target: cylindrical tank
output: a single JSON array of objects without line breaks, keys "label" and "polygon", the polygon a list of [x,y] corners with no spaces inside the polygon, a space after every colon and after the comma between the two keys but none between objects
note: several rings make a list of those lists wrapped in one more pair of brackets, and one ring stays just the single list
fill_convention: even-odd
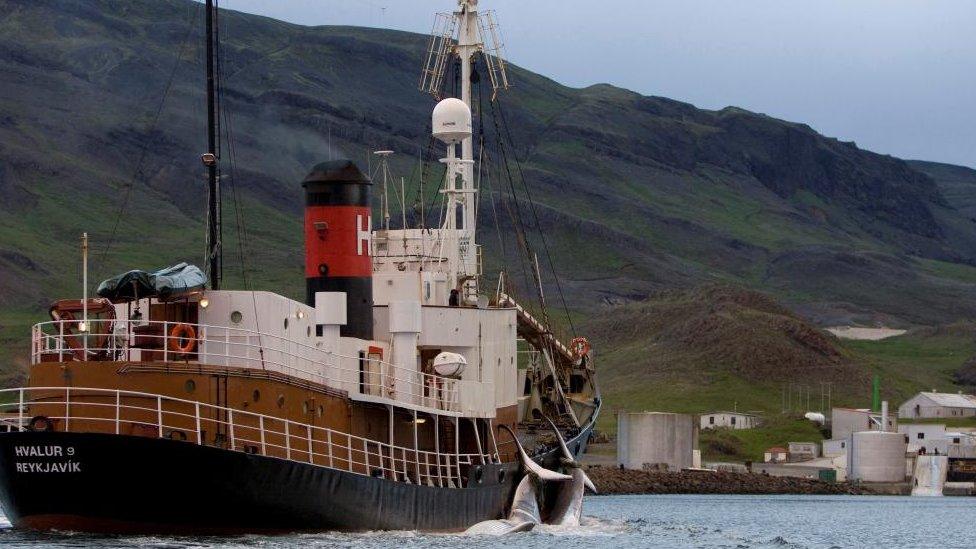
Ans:
[{"label": "cylindrical tank", "polygon": [[804,418],[819,425],[823,425],[826,423],[826,419],[823,413],[815,412],[807,412],[804,416]]},{"label": "cylindrical tank", "polygon": [[901,482],[905,480],[906,474],[906,459],[907,445],[904,434],[898,433],[874,431],[854,432],[850,437],[850,442],[848,450],[848,479],[869,482]]},{"label": "cylindrical tank", "polygon": [[347,322],[340,330],[340,336],[372,339],[373,326],[372,309],[372,266],[370,254],[371,234],[370,181],[351,160],[336,160],[317,164],[303,182],[306,203],[304,225],[306,255],[305,268],[307,293],[306,304],[315,307],[315,292],[346,292]]},{"label": "cylindrical tank", "polygon": [[685,414],[646,412],[638,413],[618,412],[618,420],[617,459],[619,464],[628,469],[639,469],[667,464],[668,470],[676,471],[694,466],[694,450],[698,449],[698,422],[696,417]]}]

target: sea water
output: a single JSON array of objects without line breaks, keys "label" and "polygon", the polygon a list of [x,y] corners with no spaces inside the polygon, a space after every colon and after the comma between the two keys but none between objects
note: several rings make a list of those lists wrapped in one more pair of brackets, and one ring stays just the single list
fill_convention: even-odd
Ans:
[{"label": "sea water", "polygon": [[411,532],[327,533],[268,536],[202,537],[104,536],[70,533],[30,533],[9,529],[9,523],[0,517],[0,547],[134,548],[138,547],[179,548],[213,547],[274,549],[292,547],[331,548],[427,547],[444,548],[453,547],[606,548],[825,548],[868,547],[901,548],[970,548],[976,546],[976,536],[971,527],[976,516],[976,499],[849,496],[765,496],[657,495],[649,496],[591,496],[585,500],[585,516],[580,527],[564,528],[541,526],[530,532],[500,538]]}]

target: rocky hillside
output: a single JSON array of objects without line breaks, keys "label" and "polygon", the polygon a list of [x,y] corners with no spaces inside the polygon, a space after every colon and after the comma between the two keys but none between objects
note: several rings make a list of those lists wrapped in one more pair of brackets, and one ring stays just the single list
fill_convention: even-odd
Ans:
[{"label": "rocky hillside", "polygon": [[[733,108],[709,112],[681,102],[602,85],[577,90],[513,67],[514,88],[500,98],[513,140],[572,306],[580,312],[642,299],[664,289],[725,280],[764,290],[816,322],[930,323],[976,316],[976,214],[954,168],[909,163],[819,135],[809,127]],[[182,260],[201,261],[205,190],[199,156],[204,147],[201,4],[184,0],[0,0],[0,339],[13,337],[55,296],[78,293],[78,238],[83,230],[93,235],[93,280],[133,267],[152,268]],[[430,205],[439,172],[415,161],[426,149],[432,99],[415,90],[426,38],[417,34],[345,27],[305,27],[228,11],[222,18],[225,125],[233,143],[224,143],[225,197],[228,285],[241,283],[236,207],[241,209],[248,234],[247,267],[256,286],[301,295],[300,179],[314,162],[341,155],[367,162],[371,149],[397,150],[393,170],[407,178],[410,216],[420,202]],[[492,267],[500,265],[514,244],[501,197],[508,185],[498,159],[495,119],[486,93],[476,127],[483,127],[492,163],[482,191],[497,207],[481,209],[484,242]],[[416,194],[420,178],[427,177],[424,196]],[[496,211],[504,246],[494,233]]]}]

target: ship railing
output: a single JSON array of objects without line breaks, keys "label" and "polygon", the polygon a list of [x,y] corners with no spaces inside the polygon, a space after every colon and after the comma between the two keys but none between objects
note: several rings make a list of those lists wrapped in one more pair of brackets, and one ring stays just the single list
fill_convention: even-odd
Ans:
[{"label": "ship railing", "polygon": [[[448,412],[461,412],[461,380],[408,369],[380,359],[367,356],[349,356],[311,344],[244,328],[164,321],[90,319],[84,332],[80,331],[82,320],[49,321],[33,325],[31,363],[81,361],[103,361],[191,363],[270,370],[346,391],[353,396],[362,395],[383,401]],[[193,332],[173,332],[177,326],[188,326]]]},{"label": "ship railing", "polygon": [[429,486],[459,488],[467,484],[472,468],[497,462],[498,455],[453,452],[438,448],[422,449],[353,435],[333,429],[248,411],[144,392],[109,389],[73,387],[25,387],[0,390],[0,432],[33,431],[112,434],[165,439],[305,463],[345,471],[349,473]]}]

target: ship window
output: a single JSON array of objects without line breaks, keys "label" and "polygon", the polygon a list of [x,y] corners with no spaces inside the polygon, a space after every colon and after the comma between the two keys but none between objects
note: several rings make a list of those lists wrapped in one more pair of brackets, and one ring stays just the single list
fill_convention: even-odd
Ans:
[{"label": "ship window", "polygon": [[309,412],[309,406],[307,401],[303,401],[302,410],[303,410],[303,414],[308,414]]},{"label": "ship window", "polygon": [[322,405],[319,405],[317,408],[317,416],[321,418],[324,414],[324,409]]},{"label": "ship window", "polygon": [[923,432],[919,432],[917,435],[917,438],[920,439],[924,439],[925,437],[924,433]]},{"label": "ship window", "polygon": [[243,316],[241,312],[239,311],[233,311],[230,316],[230,320],[235,324],[240,324],[242,320]]},{"label": "ship window", "polygon": [[283,323],[283,327],[286,331],[288,329],[289,321],[288,317],[285,317]]},{"label": "ship window", "polygon": [[284,395],[280,394],[278,397],[277,401],[277,405],[280,409],[281,408],[283,407],[285,403],[285,399]]},{"label": "ship window", "polygon": [[307,327],[306,331],[307,337],[311,337],[311,326],[307,326]]},{"label": "ship window", "polygon": [[196,386],[195,381],[191,379],[188,379],[185,383],[185,388],[186,392],[191,393],[195,392]]},{"label": "ship window", "polygon": [[252,394],[252,400],[257,403],[260,399],[261,395],[259,390],[255,388]]},{"label": "ship window", "polygon": [[506,476],[506,470],[502,469],[498,471],[498,483],[500,484],[505,482]]}]

